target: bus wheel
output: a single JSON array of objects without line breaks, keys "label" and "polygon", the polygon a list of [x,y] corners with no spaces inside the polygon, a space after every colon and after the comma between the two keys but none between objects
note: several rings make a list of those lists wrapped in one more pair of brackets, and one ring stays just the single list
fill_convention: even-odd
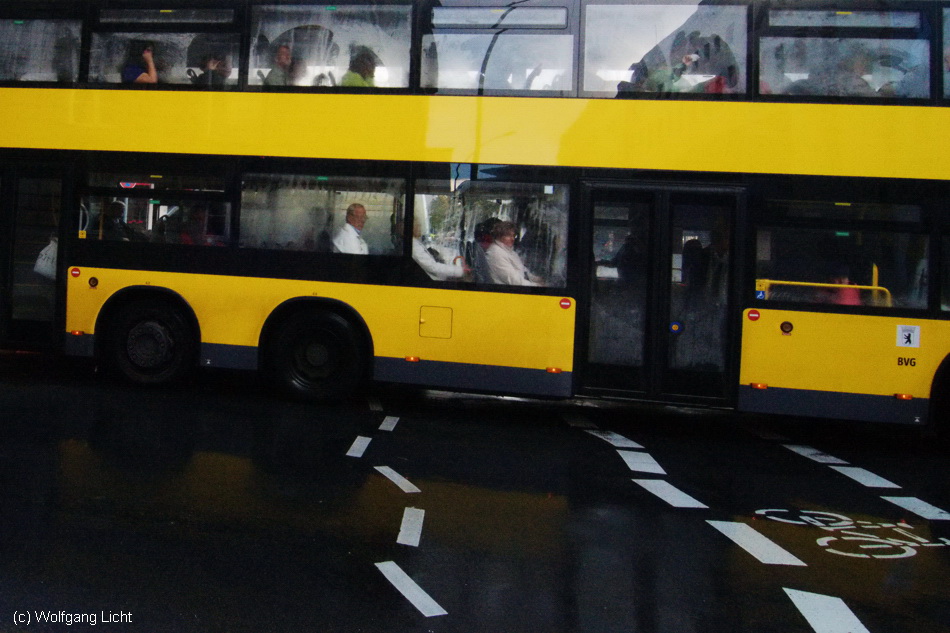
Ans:
[{"label": "bus wheel", "polygon": [[106,358],[120,375],[132,382],[140,384],[164,384],[179,380],[192,370],[195,363],[197,349],[195,337],[182,312],[169,304],[158,300],[142,300],[127,304],[119,309],[112,323],[106,342]]},{"label": "bus wheel", "polygon": [[286,395],[301,400],[327,402],[344,400],[353,394],[359,385],[363,374],[364,362],[359,336],[347,320],[335,313],[322,311],[297,312],[285,320],[269,340],[265,350],[266,369],[269,376]]}]

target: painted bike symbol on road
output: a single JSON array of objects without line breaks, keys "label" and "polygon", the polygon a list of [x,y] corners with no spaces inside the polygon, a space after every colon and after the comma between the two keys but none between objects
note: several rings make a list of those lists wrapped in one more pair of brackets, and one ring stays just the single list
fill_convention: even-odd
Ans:
[{"label": "painted bike symbol on road", "polygon": [[[914,556],[920,547],[945,547],[950,545],[950,539],[944,538],[933,541],[911,532],[915,528],[903,521],[892,523],[879,523],[863,520],[856,520],[843,515],[824,511],[804,510],[799,511],[784,509],[761,509],[754,513],[774,521],[796,525],[816,527],[828,532],[832,532],[835,536],[826,536],[816,539],[817,544],[830,553],[855,558],[893,559]],[[881,531],[876,533],[870,531]]]}]

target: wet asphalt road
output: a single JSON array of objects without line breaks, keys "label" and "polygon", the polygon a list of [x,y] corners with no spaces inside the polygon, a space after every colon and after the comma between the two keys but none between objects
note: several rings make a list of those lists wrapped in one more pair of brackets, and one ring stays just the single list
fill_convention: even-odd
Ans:
[{"label": "wet asphalt road", "polygon": [[329,408],[274,399],[247,374],[200,374],[193,384],[168,391],[130,388],[93,374],[90,367],[40,357],[3,354],[0,365],[0,631],[297,632],[720,632],[946,632],[950,626],[950,449],[903,431],[640,406],[599,406],[377,389],[358,400]]}]

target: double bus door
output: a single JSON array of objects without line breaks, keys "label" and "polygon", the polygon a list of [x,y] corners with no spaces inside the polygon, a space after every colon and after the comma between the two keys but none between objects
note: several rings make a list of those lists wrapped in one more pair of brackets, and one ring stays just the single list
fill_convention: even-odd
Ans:
[{"label": "double bus door", "polygon": [[48,169],[0,168],[0,341],[3,347],[41,348],[56,343],[55,323],[57,316],[57,273],[61,274],[57,266],[58,230],[62,199],[63,180],[62,175]]},{"label": "double bus door", "polygon": [[733,229],[742,199],[740,191],[688,187],[602,186],[590,184],[586,189],[585,202],[592,225],[589,248],[589,287],[587,324],[578,348],[587,356],[580,370],[581,392],[623,395],[661,401],[724,401],[730,392],[733,354],[728,353],[734,334],[730,323],[734,253],[731,247]]}]

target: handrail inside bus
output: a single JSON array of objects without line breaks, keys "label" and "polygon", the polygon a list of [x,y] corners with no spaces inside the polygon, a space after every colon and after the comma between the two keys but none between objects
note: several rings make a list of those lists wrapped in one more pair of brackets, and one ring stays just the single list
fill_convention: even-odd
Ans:
[{"label": "handrail inside bus", "polygon": [[889,290],[885,287],[877,285],[860,285],[829,283],[788,281],[782,280],[756,279],[756,290],[766,292],[765,298],[768,299],[772,286],[783,286],[802,287],[818,289],[849,289],[863,291],[869,291],[873,293],[873,305],[881,305],[880,294],[884,294],[884,300],[883,305],[886,307],[892,307],[892,296]]}]

